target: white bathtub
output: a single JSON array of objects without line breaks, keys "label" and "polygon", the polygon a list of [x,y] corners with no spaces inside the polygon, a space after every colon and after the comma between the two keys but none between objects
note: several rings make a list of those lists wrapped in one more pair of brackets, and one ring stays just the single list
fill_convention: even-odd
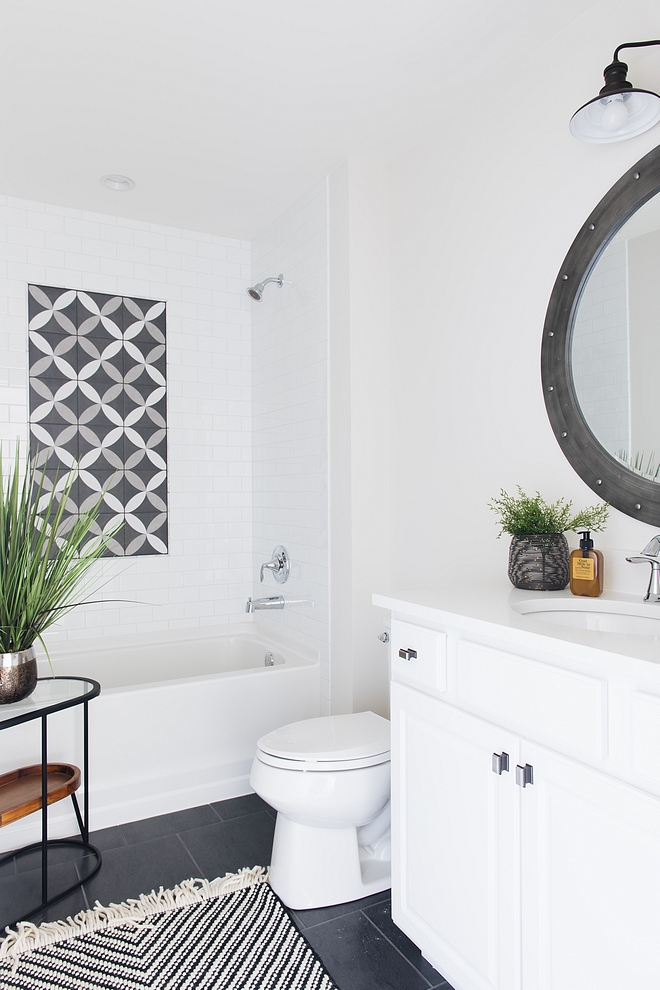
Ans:
[{"label": "white bathtub", "polygon": [[[284,723],[320,715],[319,658],[281,642],[264,638],[252,623],[228,627],[211,636],[203,631],[171,633],[157,641],[144,635],[70,645],[52,650],[54,674],[86,676],[101,682],[102,694],[89,704],[91,826],[93,830],[249,793],[249,773],[258,737]],[[82,764],[81,707],[49,717],[49,759]],[[0,772],[40,761],[38,721],[0,732]],[[33,815],[0,830],[0,852],[39,838],[40,815]],[[76,832],[70,800],[50,807],[50,835],[56,838]],[[50,676],[49,664],[40,662],[40,676]],[[273,653],[273,666],[263,664],[267,652]]]}]

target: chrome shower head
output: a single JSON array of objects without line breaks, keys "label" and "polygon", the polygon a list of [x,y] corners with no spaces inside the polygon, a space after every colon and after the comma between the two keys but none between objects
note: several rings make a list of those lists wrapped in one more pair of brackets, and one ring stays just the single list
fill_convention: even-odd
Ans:
[{"label": "chrome shower head", "polygon": [[264,288],[266,284],[273,282],[277,283],[281,288],[284,284],[284,279],[283,274],[280,274],[276,277],[270,277],[265,279],[261,282],[257,283],[253,286],[246,289],[247,293],[253,300],[258,301],[262,300]]}]

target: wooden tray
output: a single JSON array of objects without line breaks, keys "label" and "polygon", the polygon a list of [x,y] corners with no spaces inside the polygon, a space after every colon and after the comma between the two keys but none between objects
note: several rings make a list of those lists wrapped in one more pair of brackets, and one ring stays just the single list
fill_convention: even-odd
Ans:
[{"label": "wooden tray", "polygon": [[[0,828],[42,808],[42,765],[27,766],[0,776]],[[81,771],[74,765],[50,762],[47,766],[47,804],[50,805],[65,798],[75,792],[80,786]]]}]

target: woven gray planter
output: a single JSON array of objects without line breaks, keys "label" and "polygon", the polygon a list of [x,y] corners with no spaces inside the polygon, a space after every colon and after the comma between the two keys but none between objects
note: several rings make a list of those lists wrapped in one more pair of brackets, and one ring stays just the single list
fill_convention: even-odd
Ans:
[{"label": "woven gray planter", "polygon": [[556,591],[564,589],[569,581],[569,549],[565,536],[561,534],[532,534],[512,537],[509,554],[508,576],[511,582],[516,588],[533,591]]}]

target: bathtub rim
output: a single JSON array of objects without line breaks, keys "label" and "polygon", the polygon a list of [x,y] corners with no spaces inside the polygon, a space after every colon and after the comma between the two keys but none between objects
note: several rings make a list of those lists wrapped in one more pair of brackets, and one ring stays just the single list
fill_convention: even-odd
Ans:
[{"label": "bathtub rim", "polygon": [[[170,632],[130,634],[112,637],[81,639],[60,642],[49,649],[56,675],[60,666],[69,660],[78,663],[91,653],[107,655],[113,651],[125,649],[135,650],[140,648],[153,649],[162,644],[169,648],[216,641],[220,638],[247,637],[261,644],[265,650],[274,649],[285,657],[285,663],[272,666],[257,666],[158,680],[150,680],[139,683],[104,687],[101,679],[102,694],[170,688],[174,685],[180,686],[206,681],[213,681],[243,676],[254,677],[266,672],[278,671],[280,675],[305,667],[320,667],[320,653],[288,637],[266,634],[255,624],[247,622],[228,624],[212,627],[199,627],[189,630],[183,629]],[[41,646],[37,653],[39,676],[50,676],[50,667],[44,650]]]}]

